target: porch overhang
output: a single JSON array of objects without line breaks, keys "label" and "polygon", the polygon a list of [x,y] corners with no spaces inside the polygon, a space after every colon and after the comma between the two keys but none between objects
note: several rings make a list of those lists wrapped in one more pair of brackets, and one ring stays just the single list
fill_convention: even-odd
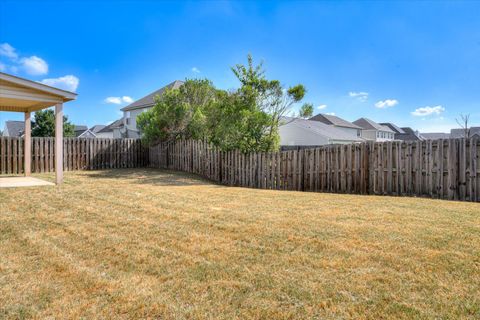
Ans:
[{"label": "porch overhang", "polygon": [[53,106],[57,104],[67,102],[76,99],[77,94],[67,91],[45,85],[37,82],[0,72],[0,111],[19,112],[33,112]]},{"label": "porch overhang", "polygon": [[56,183],[61,185],[63,178],[63,103],[76,99],[77,94],[42,84],[37,82],[0,72],[0,111],[17,112],[21,112],[25,114],[25,131],[24,135],[25,143],[24,142],[25,149],[24,154],[25,164],[24,168],[26,176],[30,175],[31,169],[31,137],[30,116],[31,112],[55,106],[55,159]]}]

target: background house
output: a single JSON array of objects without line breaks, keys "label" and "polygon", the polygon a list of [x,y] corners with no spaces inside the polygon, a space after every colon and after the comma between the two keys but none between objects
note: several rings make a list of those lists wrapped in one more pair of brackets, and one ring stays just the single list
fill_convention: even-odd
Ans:
[{"label": "background house", "polygon": [[285,146],[316,146],[332,144],[347,144],[359,142],[363,142],[365,140],[360,137],[346,132],[333,126],[325,124],[319,121],[284,117],[279,128],[280,141],[280,145]]},{"label": "background house", "polygon": [[119,128],[123,127],[123,119],[119,119],[104,127],[100,129],[95,133],[98,139],[99,138],[122,138],[122,135]]},{"label": "background house", "polygon": [[403,127],[401,128],[392,123],[380,123],[380,125],[388,127],[393,131],[394,131],[394,140],[409,141],[419,141],[424,140],[418,131],[416,131],[409,127]]},{"label": "background house", "polygon": [[140,136],[139,130],[137,126],[136,119],[139,114],[151,108],[155,104],[154,98],[158,95],[162,95],[166,89],[178,89],[185,82],[177,80],[157,90],[121,109],[123,113],[122,123],[116,126],[116,129],[121,136],[131,138],[136,138]]},{"label": "background house", "polygon": [[418,130],[413,130],[412,128],[408,127],[403,127],[401,129],[406,133],[402,134],[399,134],[398,138],[400,139],[398,140],[409,141],[420,141],[425,140],[420,134]]},{"label": "background house", "polygon": [[420,136],[425,140],[430,140],[445,139],[449,139],[451,134],[447,133],[435,132],[437,133],[420,133]]},{"label": "background house", "polygon": [[354,136],[361,137],[361,132],[362,128],[350,122],[339,117],[332,115],[322,114],[318,114],[309,119],[310,120],[322,122],[322,123],[336,127],[336,128]]},{"label": "background house", "polygon": [[4,128],[2,132],[2,136],[7,137],[22,137],[25,129],[25,126],[24,121],[12,121],[10,120],[5,122]]},{"label": "background house", "polygon": [[89,129],[89,130],[96,135],[99,131],[106,127],[106,125],[95,125],[93,126]]},{"label": "background house", "polygon": [[[450,136],[452,138],[464,138],[465,136],[465,129],[461,128],[456,128],[458,129],[451,129]],[[469,130],[469,138],[476,137],[480,138],[480,127],[470,127]]]},{"label": "background house", "polygon": [[357,125],[362,128],[362,138],[371,141],[375,141],[379,142],[386,141],[390,141],[394,140],[394,133],[396,133],[387,126],[383,126],[367,118],[361,118],[353,122],[356,126]]},{"label": "background house", "polygon": [[75,125],[74,127],[74,131],[75,137],[90,138],[96,136],[91,136],[90,137],[91,133],[86,125]]}]

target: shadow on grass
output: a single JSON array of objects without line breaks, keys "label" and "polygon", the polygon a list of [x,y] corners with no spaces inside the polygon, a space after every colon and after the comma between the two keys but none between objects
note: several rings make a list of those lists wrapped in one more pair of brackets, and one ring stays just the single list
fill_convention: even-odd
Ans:
[{"label": "shadow on grass", "polygon": [[194,174],[176,171],[148,168],[135,168],[133,169],[114,169],[98,171],[89,171],[85,176],[95,179],[118,179],[127,180],[132,183],[156,185],[159,186],[191,186],[195,185],[216,186],[220,187],[221,186],[212,181],[207,180]]}]

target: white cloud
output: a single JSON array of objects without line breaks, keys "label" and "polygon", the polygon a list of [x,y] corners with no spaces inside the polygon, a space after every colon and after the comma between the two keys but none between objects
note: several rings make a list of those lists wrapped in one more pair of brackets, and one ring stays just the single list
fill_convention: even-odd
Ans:
[{"label": "white cloud", "polygon": [[327,113],[325,114],[335,116],[335,113],[333,112],[329,112],[331,113]]},{"label": "white cloud", "polygon": [[11,45],[7,43],[2,43],[4,44],[0,44],[0,55],[3,56],[4,56],[12,60],[16,60],[18,58],[18,54],[16,52],[15,48],[11,46]]},{"label": "white cloud", "polygon": [[196,67],[194,67],[190,70],[195,73],[200,73],[200,70]]},{"label": "white cloud", "polygon": [[119,97],[107,97],[104,101],[105,103],[114,104],[121,104],[122,102],[121,98]]},{"label": "white cloud", "polygon": [[414,111],[410,113],[414,116],[425,116],[434,115],[432,114],[440,115],[445,109],[443,106],[439,105],[437,106],[432,107],[428,106],[418,108]]},{"label": "white cloud", "polygon": [[379,101],[376,104],[375,102],[375,107],[382,109],[383,109],[395,106],[396,105],[399,103],[398,100],[392,99],[385,99],[387,100]]},{"label": "white cloud", "polygon": [[79,84],[79,79],[76,77],[72,75],[67,75],[63,77],[46,79],[42,80],[41,83],[54,87],[65,90],[73,92],[75,92]]},{"label": "white cloud", "polygon": [[133,99],[131,97],[127,96],[123,96],[122,99],[122,101],[128,103],[132,103],[133,101]]},{"label": "white cloud", "polygon": [[48,64],[42,59],[36,56],[32,56],[30,57],[21,59],[20,62],[25,72],[31,75],[43,75],[48,73]]},{"label": "white cloud", "polygon": [[134,100],[129,96],[123,96],[121,97],[108,97],[104,99],[104,102],[110,104],[119,104],[117,105],[124,103],[132,103]]},{"label": "white cloud", "polygon": [[370,93],[364,92],[349,92],[349,96],[353,98],[355,98],[360,101],[363,102],[367,101],[369,94]]},{"label": "white cloud", "polygon": [[325,104],[321,105],[320,104],[317,108],[318,110],[322,110],[327,108],[327,105]]}]

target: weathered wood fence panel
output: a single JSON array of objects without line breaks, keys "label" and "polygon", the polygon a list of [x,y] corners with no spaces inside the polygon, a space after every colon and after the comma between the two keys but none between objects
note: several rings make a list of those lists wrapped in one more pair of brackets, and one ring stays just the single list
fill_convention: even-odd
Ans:
[{"label": "weathered wood fence panel", "polygon": [[[63,166],[65,171],[105,169],[114,168],[123,168],[146,167],[148,164],[148,148],[142,146],[141,141],[137,139],[95,139],[73,138],[64,138],[64,151]],[[0,174],[22,174],[24,171],[24,143],[22,138],[0,137]],[[32,138],[32,172],[54,172],[55,158],[54,138]]]},{"label": "weathered wood fence panel", "polygon": [[149,149],[149,162],[151,167],[191,172],[220,183],[228,185],[268,189],[342,193],[411,196],[420,196],[444,199],[472,201],[480,202],[480,139],[449,139],[412,142],[397,141],[378,143],[368,143],[345,145],[331,145],[310,149],[290,150],[273,153],[259,153],[243,154],[237,151],[222,152],[217,148],[202,141],[180,141],[157,145]]}]

